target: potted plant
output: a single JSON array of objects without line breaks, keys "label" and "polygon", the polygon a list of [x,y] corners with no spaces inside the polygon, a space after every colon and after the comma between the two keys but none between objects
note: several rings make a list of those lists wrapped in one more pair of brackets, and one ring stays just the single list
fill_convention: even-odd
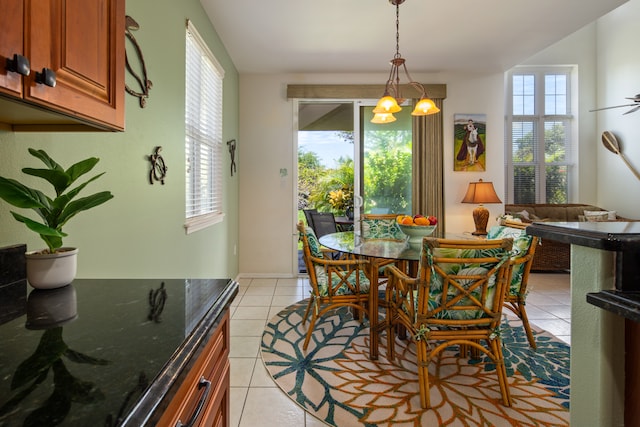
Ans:
[{"label": "potted plant", "polygon": [[54,188],[54,195],[48,196],[38,189],[31,188],[13,179],[0,177],[0,198],[15,207],[32,210],[38,215],[39,220],[32,219],[11,211],[14,218],[38,234],[47,245],[46,249],[26,253],[27,263],[27,279],[34,288],[54,288],[68,285],[75,278],[78,248],[63,248],[63,238],[68,235],[62,231],[63,226],[73,217],[81,212],[100,205],[114,197],[109,191],[104,191],[80,198],[75,198],[88,184],[102,176],[103,172],[72,188],[71,187],[79,178],[92,170],[100,159],[93,157],[75,163],[66,170],[56,162],[44,151],[30,148],[29,153],[43,162],[46,167],[41,169],[29,168],[21,169],[24,174],[40,178],[49,183]]},{"label": "potted plant", "polygon": [[354,191],[352,186],[346,185],[338,189],[330,191],[327,197],[330,205],[336,211],[340,214],[343,214],[350,219],[353,219],[353,209]]}]

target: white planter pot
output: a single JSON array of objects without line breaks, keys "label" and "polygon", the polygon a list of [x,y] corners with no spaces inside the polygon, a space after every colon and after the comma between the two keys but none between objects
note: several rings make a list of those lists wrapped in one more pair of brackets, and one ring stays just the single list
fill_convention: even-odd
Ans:
[{"label": "white planter pot", "polygon": [[27,279],[31,286],[37,289],[52,289],[61,287],[70,284],[76,276],[78,248],[61,248],[58,252],[51,254],[46,253],[44,254],[39,251],[33,251],[25,253],[27,274]]}]

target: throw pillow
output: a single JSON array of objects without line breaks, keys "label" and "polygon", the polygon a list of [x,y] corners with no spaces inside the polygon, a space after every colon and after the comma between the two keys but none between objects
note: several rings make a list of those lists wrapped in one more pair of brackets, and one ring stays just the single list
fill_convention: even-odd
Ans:
[{"label": "throw pillow", "polygon": [[[600,221],[609,220],[616,220],[617,216],[616,215],[617,211],[593,211],[585,210],[584,212],[585,218],[586,216],[588,221],[590,216],[591,217],[595,217],[599,219],[596,219]],[[605,215],[606,213],[606,216],[603,220],[601,216]]]},{"label": "throw pillow", "polygon": [[610,218],[608,212],[604,211],[584,211],[584,215],[587,222],[591,222],[606,221]]},{"label": "throw pillow", "polygon": [[517,219],[522,220],[525,222],[531,222],[530,215],[528,211],[524,210],[517,212],[505,212],[505,216],[506,215],[513,217],[508,220],[510,220]]}]

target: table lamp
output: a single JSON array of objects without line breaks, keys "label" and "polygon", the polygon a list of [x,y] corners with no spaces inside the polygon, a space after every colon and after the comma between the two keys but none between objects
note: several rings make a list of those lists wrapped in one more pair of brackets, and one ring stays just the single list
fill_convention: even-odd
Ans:
[{"label": "table lamp", "polygon": [[502,203],[495,191],[492,182],[484,182],[480,178],[478,182],[471,182],[461,203],[472,203],[480,205],[473,210],[473,216],[476,230],[471,234],[476,235],[487,235],[486,229],[490,212],[482,205],[485,203]]}]

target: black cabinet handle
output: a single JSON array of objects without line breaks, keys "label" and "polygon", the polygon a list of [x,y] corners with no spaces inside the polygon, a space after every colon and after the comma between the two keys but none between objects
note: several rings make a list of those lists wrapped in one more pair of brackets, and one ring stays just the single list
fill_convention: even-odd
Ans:
[{"label": "black cabinet handle", "polygon": [[24,76],[28,76],[30,73],[30,64],[29,60],[25,57],[18,54],[14,54],[12,59],[6,57],[6,70],[11,72],[15,72]]},{"label": "black cabinet handle", "polygon": [[36,72],[35,79],[35,83],[43,84],[50,87],[55,87],[56,83],[56,73],[52,70],[48,68],[43,68],[41,72]]},{"label": "black cabinet handle", "polygon": [[211,386],[211,381],[205,379],[203,375],[199,380],[198,387],[200,389],[204,387],[205,389],[204,393],[203,393],[193,414],[185,426],[180,420],[176,423],[175,427],[193,427],[199,416],[208,398],[210,392]]}]

